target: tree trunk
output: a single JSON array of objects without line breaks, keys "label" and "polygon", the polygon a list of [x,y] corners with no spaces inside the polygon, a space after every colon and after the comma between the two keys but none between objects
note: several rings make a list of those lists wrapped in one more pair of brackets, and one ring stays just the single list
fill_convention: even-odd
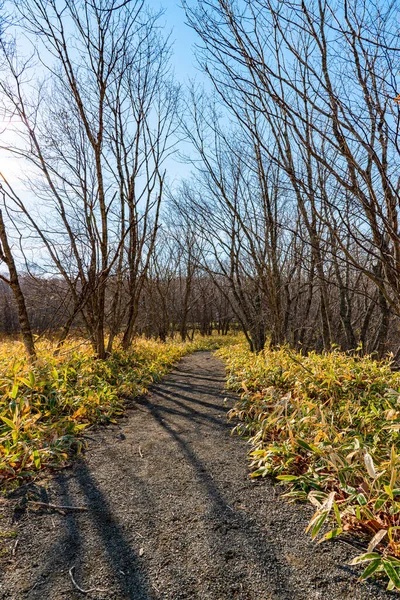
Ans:
[{"label": "tree trunk", "polygon": [[15,263],[8,240],[3,218],[2,212],[0,209],[0,236],[2,260],[6,263],[9,271],[9,283],[15,298],[17,306],[19,322],[23,341],[29,359],[32,363],[36,358],[36,353],[35,346],[24,296],[21,288]]}]

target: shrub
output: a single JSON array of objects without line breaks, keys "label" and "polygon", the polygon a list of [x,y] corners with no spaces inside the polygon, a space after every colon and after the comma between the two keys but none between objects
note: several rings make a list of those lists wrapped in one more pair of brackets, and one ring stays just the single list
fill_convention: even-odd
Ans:
[{"label": "shrub", "polygon": [[[349,531],[356,532],[368,541],[365,553],[354,560],[352,564],[367,563],[361,578],[366,578],[375,573],[385,573],[389,579],[389,589],[400,589],[400,484],[399,480],[400,458],[398,447],[400,424],[400,374],[392,371],[390,361],[376,361],[369,357],[354,356],[334,350],[325,354],[311,353],[305,356],[286,347],[274,351],[266,350],[257,355],[251,354],[243,344],[220,349],[217,354],[226,361],[229,388],[241,393],[241,398],[230,414],[239,420],[234,430],[248,437],[251,445],[250,457],[253,477],[272,475],[289,486],[285,496],[293,500],[307,500],[315,506],[316,511],[307,529],[313,538],[329,539]],[[323,525],[330,520],[334,526],[322,535]]]},{"label": "shrub", "polygon": [[208,338],[199,338],[187,343],[168,342],[164,343],[138,338],[127,352],[118,349],[105,361],[97,360],[88,342],[84,340],[72,340],[65,345],[58,356],[54,355],[55,345],[49,341],[38,342],[38,359],[33,368],[26,359],[22,344],[15,342],[0,343],[0,481],[7,482],[31,476],[45,466],[52,466],[68,459],[72,452],[81,452],[84,442],[80,434],[93,424],[109,422],[124,412],[126,398],[138,396],[146,392],[150,384],[158,380],[185,354],[203,349],[214,349],[224,344],[232,343],[232,336],[213,336]]}]

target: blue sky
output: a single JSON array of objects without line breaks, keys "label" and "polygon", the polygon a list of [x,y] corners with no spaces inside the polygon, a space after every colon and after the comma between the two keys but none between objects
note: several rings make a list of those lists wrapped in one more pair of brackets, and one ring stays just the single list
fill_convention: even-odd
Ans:
[{"label": "blue sky", "polygon": [[[146,0],[148,7],[156,11],[163,9],[164,13],[160,22],[165,28],[167,32],[171,31],[171,39],[173,46],[172,66],[177,80],[184,86],[194,79],[204,82],[204,75],[198,70],[194,53],[194,47],[196,40],[196,35],[186,23],[185,13],[179,0]],[[168,159],[166,165],[168,173],[168,180],[170,184],[177,184],[180,179],[190,176],[191,167],[177,160],[176,156]],[[16,189],[20,192],[22,191],[19,181],[21,160],[2,155],[1,160],[0,171],[4,172],[13,182]],[[23,38],[20,38],[21,49],[25,51]]]},{"label": "blue sky", "polygon": [[[194,48],[197,38],[196,34],[186,23],[186,16],[181,4],[180,0],[147,0],[148,7],[157,11],[161,8],[165,11],[160,23],[165,24],[165,30],[171,32],[171,39],[173,46],[172,66],[174,70],[176,80],[185,87],[193,80],[205,82],[205,77],[198,68],[195,57]],[[166,163],[167,173],[167,180],[170,186],[175,187],[183,178],[190,178],[192,168],[191,165],[182,163],[176,155],[169,158]],[[184,144],[180,144],[179,150],[184,152],[188,149]]]},{"label": "blue sky", "polygon": [[[161,8],[165,11],[160,23],[165,26],[166,31],[171,31],[171,39],[173,46],[172,66],[175,74],[176,80],[184,86],[192,80],[204,81],[204,76],[197,68],[194,53],[194,47],[196,40],[196,35],[186,23],[186,17],[179,0],[146,0],[148,7],[157,11]],[[24,160],[2,153],[0,163],[0,171],[7,177],[17,193],[27,202],[32,202],[36,209],[35,200],[31,198],[31,193],[25,188],[23,180],[30,167],[24,166]],[[184,178],[190,178],[192,166],[180,162],[176,155],[170,157],[165,164],[167,171],[167,183],[174,188]],[[19,38],[20,48],[25,51],[24,41]],[[32,247],[32,256],[37,254],[37,249]],[[181,143],[178,148],[183,151],[184,147]]]},{"label": "blue sky", "polygon": [[172,30],[172,37],[174,52],[172,61],[177,79],[183,83],[199,75],[194,55],[194,45],[196,41],[196,35],[190,27],[185,22],[186,20],[184,11],[179,0],[147,0],[148,7],[158,10],[160,7],[166,11],[162,19],[165,23],[167,30]]}]

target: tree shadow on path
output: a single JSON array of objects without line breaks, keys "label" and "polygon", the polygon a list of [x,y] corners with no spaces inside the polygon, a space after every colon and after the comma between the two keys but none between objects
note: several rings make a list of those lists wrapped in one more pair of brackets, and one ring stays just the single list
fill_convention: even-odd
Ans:
[{"label": "tree shadow on path", "polygon": [[[247,546],[251,546],[253,553],[258,563],[258,569],[266,575],[272,589],[286,591],[288,600],[308,600],[304,594],[293,589],[287,577],[287,569],[282,569],[282,561],[276,555],[273,547],[255,521],[242,510],[235,510],[231,507],[218,487],[211,473],[205,464],[176,428],[182,429],[182,417],[187,423],[187,430],[193,429],[194,422],[207,420],[220,438],[227,436],[229,429],[225,418],[218,419],[198,411],[189,405],[198,403],[195,398],[180,396],[187,401],[181,404],[173,397],[169,397],[163,393],[163,386],[157,386],[150,397],[141,398],[141,404],[147,408],[154,419],[168,434],[177,445],[185,460],[191,467],[198,482],[204,490],[208,502],[207,519],[211,526],[209,544],[214,549],[213,556],[213,567],[217,568],[221,578],[228,567],[226,558],[231,556],[231,550],[227,536],[229,532],[238,536],[238,542],[245,540]],[[175,404],[180,404],[184,412],[174,410],[157,402],[158,398],[169,401]],[[172,419],[175,415],[179,418],[179,423],[174,423]],[[206,408],[209,403],[200,402],[202,408]],[[241,548],[245,557],[246,548]],[[221,599],[231,597],[224,594]],[[234,597],[246,598],[242,594]],[[268,597],[259,595],[260,599]],[[219,411],[224,409],[219,405]]]}]

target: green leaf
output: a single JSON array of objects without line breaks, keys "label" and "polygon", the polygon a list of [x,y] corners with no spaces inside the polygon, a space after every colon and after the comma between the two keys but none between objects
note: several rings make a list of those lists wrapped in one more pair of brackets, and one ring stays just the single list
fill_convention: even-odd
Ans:
[{"label": "green leaf", "polygon": [[314,452],[319,453],[319,449],[317,447],[310,444],[299,438],[299,439],[296,440],[297,444],[303,448],[312,452]]},{"label": "green leaf", "polygon": [[91,424],[89,423],[84,423],[76,425],[75,424],[74,428],[76,431],[80,431],[86,428]]},{"label": "green leaf", "polygon": [[40,456],[38,450],[34,450],[33,455],[34,464],[37,469],[39,469],[41,466],[41,461]]},{"label": "green leaf", "polygon": [[282,481],[294,481],[298,479],[298,476],[290,475],[280,475],[275,478]]},{"label": "green leaf", "polygon": [[396,568],[400,568],[400,560],[397,558],[393,556],[386,556],[385,559],[386,560],[392,563]]},{"label": "green leaf", "polygon": [[328,513],[327,512],[323,512],[319,518],[317,519],[315,524],[312,529],[311,535],[312,539],[316,539],[315,538],[318,534],[328,515]]},{"label": "green leaf", "polygon": [[16,428],[14,422],[10,419],[6,417],[2,416],[1,417],[2,421],[12,429]]},{"label": "green leaf", "polygon": [[362,510],[363,513],[367,518],[368,519],[374,520],[375,518],[375,516],[373,512],[366,506],[364,506]]},{"label": "green leaf", "polygon": [[362,579],[366,579],[369,577],[381,567],[383,566],[381,557],[380,559],[375,559],[370,562],[370,563],[363,572],[360,578]]},{"label": "green leaf", "polygon": [[374,505],[374,510],[376,511],[380,510],[385,503],[386,503],[387,499],[386,497],[382,495],[376,501]]},{"label": "green leaf", "polygon": [[10,393],[10,398],[14,399],[16,398],[18,394],[19,388],[18,384],[14,383],[14,384]]},{"label": "green leaf", "polygon": [[367,503],[368,502],[364,494],[360,493],[357,495],[357,499],[358,503],[362,506],[365,506]]},{"label": "green leaf", "polygon": [[251,477],[256,477],[263,476],[268,472],[266,468],[267,467],[262,467],[251,473]]},{"label": "green leaf", "polygon": [[393,491],[389,485],[383,485],[384,489],[388,496],[393,500]]},{"label": "green leaf", "polygon": [[35,375],[33,371],[30,371],[29,373],[29,377],[30,387],[33,388],[35,387],[36,381]]},{"label": "green leaf", "polygon": [[333,506],[336,519],[339,526],[340,529],[342,526],[342,522],[339,508],[338,507],[336,502],[334,500]]},{"label": "green leaf", "polygon": [[381,554],[380,554],[376,552],[372,552],[370,553],[365,553],[358,556],[353,559],[350,563],[350,565],[356,565],[364,562],[368,562],[379,558],[380,559],[382,558]]},{"label": "green leaf", "polygon": [[394,586],[395,588],[400,589],[400,578],[399,573],[392,563],[389,560],[383,559],[383,567],[391,582]]},{"label": "green leaf", "polygon": [[337,528],[333,529],[326,533],[320,541],[321,542],[325,540],[329,540],[334,538],[341,534],[343,530],[342,526]]}]

